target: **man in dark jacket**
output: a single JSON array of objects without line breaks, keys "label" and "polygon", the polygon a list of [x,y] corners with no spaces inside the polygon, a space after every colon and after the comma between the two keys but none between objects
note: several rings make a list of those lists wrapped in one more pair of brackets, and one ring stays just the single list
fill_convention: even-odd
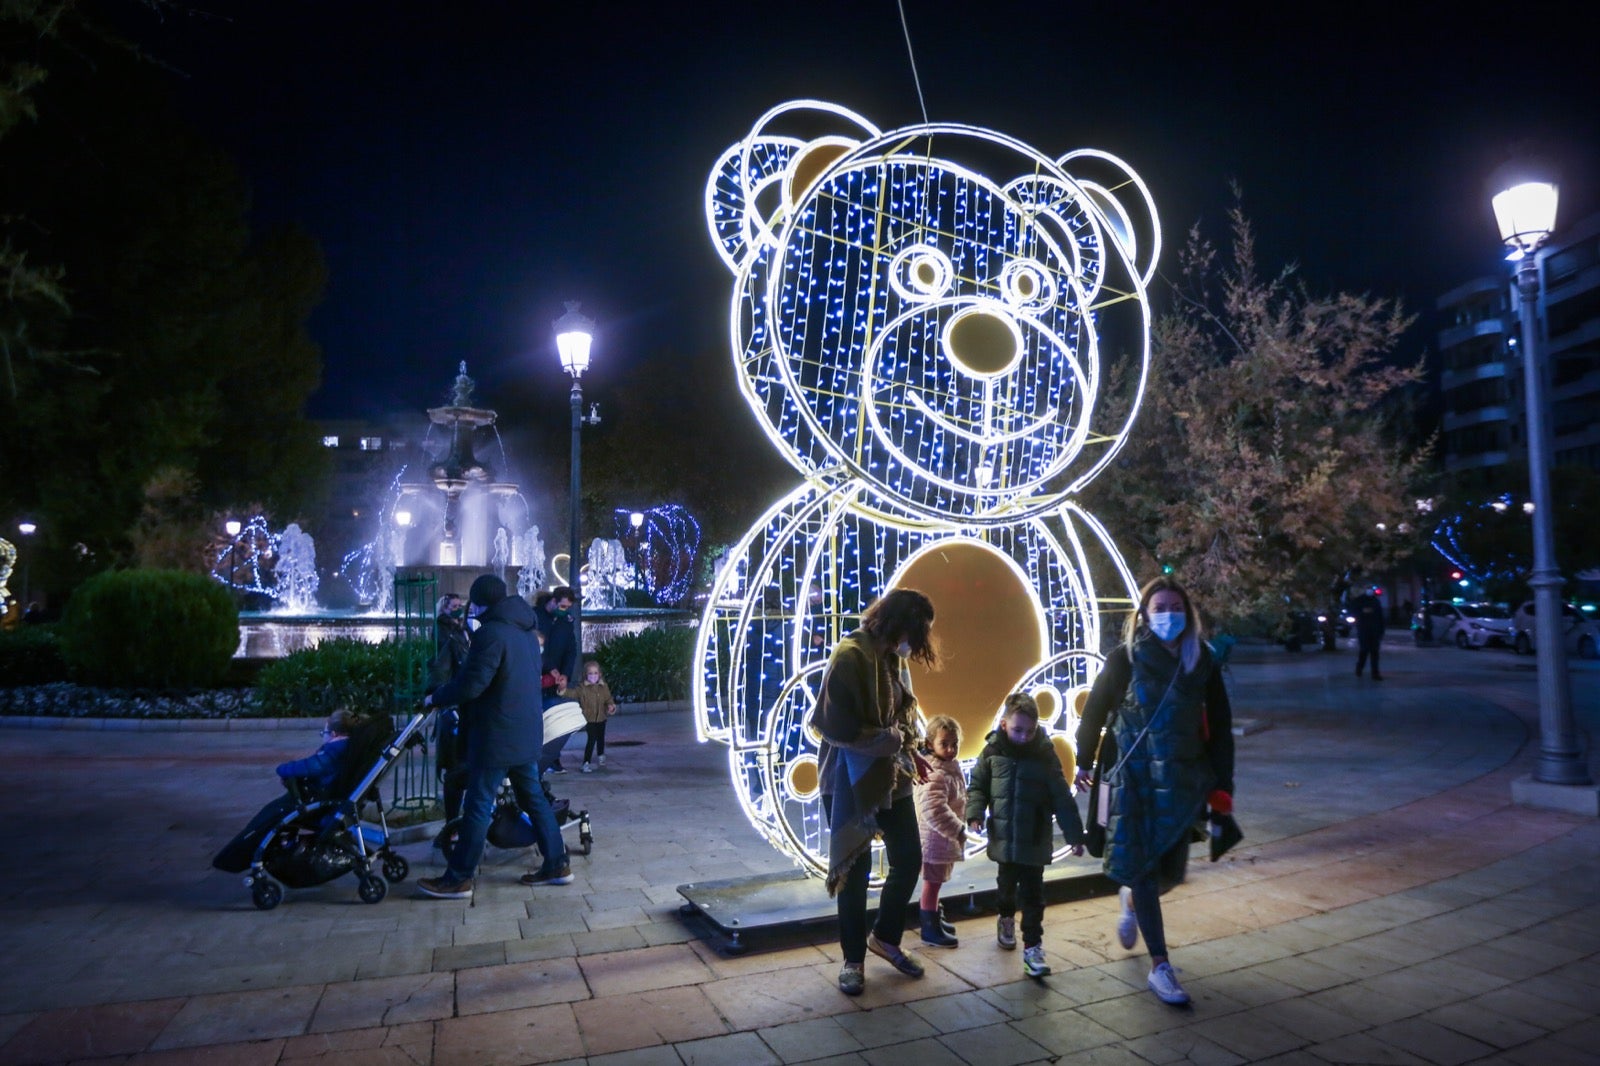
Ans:
[{"label": "man in dark jacket", "polygon": [[540,872],[523,879],[531,884],[569,884],[572,880],[567,854],[553,813],[540,784],[535,764],[543,742],[543,710],[539,692],[539,658],[534,612],[520,596],[508,596],[503,580],[492,575],[482,575],[472,584],[468,602],[482,610],[466,661],[457,675],[423,700],[426,706],[461,706],[467,737],[467,784],[460,835],[443,877],[419,880],[418,887],[428,897],[449,899],[470,897],[492,815],[495,794],[502,779],[510,778],[519,806],[529,815],[544,862]]},{"label": "man in dark jacket", "polygon": [[[544,637],[541,661],[543,703],[547,706],[560,700],[559,690],[578,680],[578,650],[573,626],[568,613],[576,600],[576,591],[563,585],[536,600],[535,613],[538,626]],[[560,755],[571,734],[564,734],[546,743],[538,761],[541,774],[566,772],[560,761]]]},{"label": "man in dark jacket", "polygon": [[1379,663],[1379,651],[1385,627],[1384,611],[1376,593],[1376,585],[1366,589],[1348,605],[1356,620],[1355,627],[1358,643],[1358,660],[1355,670],[1357,677],[1361,676],[1369,656],[1372,664],[1372,676],[1375,681],[1382,681]]}]

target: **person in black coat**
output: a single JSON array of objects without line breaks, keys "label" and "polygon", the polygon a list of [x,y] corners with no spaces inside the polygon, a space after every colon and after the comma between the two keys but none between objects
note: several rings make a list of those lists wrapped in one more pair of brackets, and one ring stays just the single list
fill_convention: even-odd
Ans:
[{"label": "person in black coat", "polygon": [[1358,644],[1358,660],[1355,670],[1356,676],[1361,676],[1369,656],[1372,664],[1372,676],[1375,681],[1383,680],[1379,665],[1379,652],[1385,627],[1384,610],[1376,594],[1377,586],[1370,586],[1349,603],[1349,609],[1356,619],[1355,627]]},{"label": "person in black coat", "polygon": [[[574,629],[569,613],[578,596],[573,588],[560,586],[537,598],[534,615],[543,638],[543,650],[541,654],[542,700],[545,707],[561,701],[560,690],[577,677],[578,651]],[[571,734],[564,734],[545,743],[539,762],[540,773],[565,773],[559,757]]]},{"label": "person in black coat", "polygon": [[519,596],[508,596],[503,580],[492,575],[482,575],[472,584],[468,602],[482,610],[466,661],[457,675],[423,700],[426,707],[460,705],[467,735],[468,780],[459,838],[442,877],[418,881],[419,890],[432,898],[463,898],[470,896],[492,815],[495,794],[502,780],[509,777],[520,808],[529,815],[544,862],[540,871],[523,879],[532,884],[569,884],[572,880],[566,850],[553,812],[539,782],[536,762],[543,744],[543,710],[539,690],[539,656],[533,609]]},{"label": "person in black coat", "polygon": [[[434,841],[434,846],[441,849],[455,834],[467,781],[466,762],[466,735],[456,708],[444,708],[438,715],[435,728],[436,765],[443,793],[445,824]],[[428,694],[433,692],[461,672],[470,650],[470,638],[465,619],[466,604],[458,594],[446,593],[438,602],[436,614],[436,655],[430,666]]]}]

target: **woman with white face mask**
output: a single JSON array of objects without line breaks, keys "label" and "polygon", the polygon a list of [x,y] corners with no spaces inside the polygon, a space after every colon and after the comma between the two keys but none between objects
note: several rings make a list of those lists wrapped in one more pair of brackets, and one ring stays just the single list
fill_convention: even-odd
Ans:
[{"label": "woman with white face mask", "polygon": [[[930,637],[935,611],[929,597],[911,589],[893,589],[871,605],[862,616],[860,629],[847,635],[833,651],[822,681],[822,694],[810,722],[821,738],[818,757],[819,785],[830,834],[827,891],[837,897],[842,964],[838,986],[846,995],[860,995],[864,989],[864,959],[869,950],[907,977],[920,978],[924,971],[918,960],[901,949],[907,908],[922,868],[922,852],[912,785],[927,778],[930,767],[915,749],[921,733],[907,665],[912,659],[931,667],[938,661]],[[872,839],[881,834],[889,869],[880,894],[877,918],[870,932],[866,921]]]},{"label": "woman with white face mask", "polygon": [[[1167,958],[1159,895],[1183,880],[1194,827],[1209,805],[1217,814],[1231,813],[1234,753],[1229,702],[1219,668],[1203,638],[1200,618],[1184,588],[1169,576],[1153,579],[1141,591],[1138,611],[1129,617],[1124,640],[1108,657],[1087,699],[1076,740],[1078,789],[1090,788],[1097,747],[1110,786],[1104,865],[1107,876],[1122,886],[1117,936],[1123,947],[1131,950],[1142,933],[1153,963],[1147,984],[1162,1001],[1179,1006],[1190,1001]],[[1131,684],[1134,699],[1123,702]],[[1101,747],[1102,728],[1109,730]]]}]

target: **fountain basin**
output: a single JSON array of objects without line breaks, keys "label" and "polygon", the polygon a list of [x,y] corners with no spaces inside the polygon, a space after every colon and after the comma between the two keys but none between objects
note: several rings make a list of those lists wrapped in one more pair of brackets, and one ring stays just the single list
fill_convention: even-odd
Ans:
[{"label": "fountain basin", "polygon": [[[378,643],[393,636],[395,628],[395,616],[353,610],[343,611],[328,610],[311,613],[239,612],[240,641],[234,658],[279,658],[317,645],[326,640],[346,638]],[[662,608],[621,608],[583,611],[583,651],[588,652],[619,636],[640,631],[655,625],[694,625],[699,617],[691,612]]]}]

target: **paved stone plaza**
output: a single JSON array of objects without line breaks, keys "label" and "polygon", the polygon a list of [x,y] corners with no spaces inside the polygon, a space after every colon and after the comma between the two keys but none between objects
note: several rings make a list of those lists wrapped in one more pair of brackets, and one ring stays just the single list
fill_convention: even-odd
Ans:
[{"label": "paved stone plaza", "polygon": [[[426,841],[404,845],[413,873],[376,907],[358,902],[353,878],[292,892],[275,912],[256,912],[238,878],[209,870],[209,858],[276,789],[272,766],[316,747],[316,722],[272,730],[0,728],[0,774],[17,861],[0,901],[0,1063],[199,1063],[674,1064],[847,1063],[1000,1066],[1017,1063],[1593,1063],[1600,1037],[1600,822],[1510,805],[1510,781],[1530,768],[1537,750],[1533,662],[1503,652],[1411,647],[1408,634],[1386,646],[1384,683],[1351,677],[1353,657],[1241,647],[1229,675],[1236,715],[1254,728],[1238,742],[1238,815],[1249,839],[1222,864],[1193,863],[1190,881],[1166,898],[1168,936],[1193,1009],[1163,1007],[1144,987],[1145,959],[1114,944],[1114,897],[1051,906],[1044,937],[1054,977],[1024,980],[1019,955],[995,949],[992,914],[954,914],[963,942],[956,951],[919,950],[929,974],[909,981],[869,958],[867,994],[850,1000],[834,988],[838,956],[830,925],[754,941],[749,954],[724,958],[705,923],[680,916],[678,884],[787,869],[746,823],[727,784],[724,748],[696,745],[686,711],[618,715],[607,769],[557,778],[556,792],[594,815],[595,853],[574,859],[575,885],[534,890],[517,884],[528,855],[489,850],[475,905],[417,899],[412,883],[442,867]],[[1574,663],[1573,694],[1586,738],[1600,722],[1600,670]]]}]

